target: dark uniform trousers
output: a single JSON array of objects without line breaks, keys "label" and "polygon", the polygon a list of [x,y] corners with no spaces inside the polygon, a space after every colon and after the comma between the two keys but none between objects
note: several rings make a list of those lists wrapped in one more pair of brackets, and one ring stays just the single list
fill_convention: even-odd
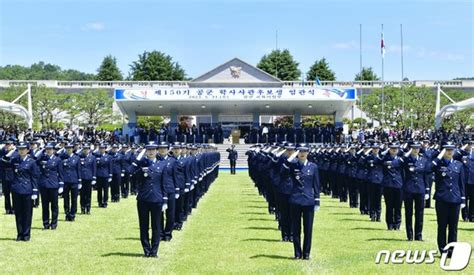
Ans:
[{"label": "dark uniform trousers", "polygon": [[279,219],[281,227],[282,238],[290,238],[291,236],[291,219],[290,212],[289,195],[280,192],[276,192],[276,197],[277,203],[279,210]]},{"label": "dark uniform trousers", "polygon": [[369,214],[370,210],[369,189],[370,183],[368,183],[364,180],[360,179],[358,179],[358,189],[360,196],[360,207],[359,207],[361,214]]},{"label": "dark uniform trousers", "polygon": [[230,166],[231,174],[236,174],[236,160],[230,159]]},{"label": "dark uniform trousers", "polygon": [[368,187],[369,197],[369,206],[371,219],[380,220],[381,212],[381,202],[382,194],[384,189],[381,185],[373,183],[367,183]]},{"label": "dark uniform trousers", "polygon": [[127,198],[129,194],[130,186],[130,175],[129,173],[125,173],[121,180],[121,194],[123,198]]},{"label": "dark uniform trousers", "polygon": [[182,226],[184,219],[184,206],[185,194],[181,194],[177,200],[176,199],[175,216],[175,228],[179,228]]},{"label": "dark uniform trousers", "polygon": [[5,210],[7,214],[11,213],[13,211],[12,204],[12,198],[11,185],[12,185],[11,181],[7,181],[5,180],[3,181],[2,182],[2,193],[4,196],[5,200],[4,205],[5,203]]},{"label": "dark uniform trousers", "polygon": [[465,184],[466,206],[466,207],[462,209],[462,218],[465,220],[470,220],[468,221],[474,222],[474,184]]},{"label": "dark uniform trousers", "polygon": [[31,231],[32,220],[32,216],[33,212],[31,195],[27,195],[12,193],[13,197],[13,205],[15,213],[17,232],[17,239],[25,240],[29,240]]},{"label": "dark uniform trousers", "polygon": [[[413,237],[417,240],[422,240],[423,219],[424,209],[424,194],[418,194],[405,192],[403,194],[405,209],[405,217],[407,237],[411,241]],[[414,230],[415,235],[413,235],[413,207],[415,211],[415,232]]]},{"label": "dark uniform trousers", "polygon": [[[59,211],[58,202],[58,189],[41,188],[40,191],[41,192],[42,214],[43,225],[46,229],[46,227],[57,228],[58,215]],[[50,218],[50,209],[51,211],[51,221]]]},{"label": "dark uniform trousers", "polygon": [[92,180],[84,180],[83,178],[82,183],[82,187],[80,191],[80,200],[81,210],[83,211],[90,212],[91,206],[92,185]]},{"label": "dark uniform trousers", "polygon": [[402,194],[402,188],[384,187],[384,196],[386,207],[386,222],[389,229],[399,229],[401,222],[401,216]]},{"label": "dark uniform trousers", "polygon": [[[156,255],[158,250],[160,240],[161,222],[161,214],[162,204],[158,203],[154,203],[137,200],[137,207],[139,219],[140,234],[140,238],[142,246],[144,250],[145,255]],[[150,224],[150,218],[151,220],[151,226],[152,232],[151,245],[150,242],[149,232]]]},{"label": "dark uniform trousers", "polygon": [[[167,204],[168,208],[166,209],[165,213],[161,212],[161,228],[163,229],[161,232],[161,237],[166,238],[172,238],[172,232],[174,228],[175,218],[175,212],[176,202],[175,195],[173,194],[168,194],[168,200]],[[166,216],[166,224],[165,226],[164,216]]]},{"label": "dark uniform trousers", "polygon": [[457,241],[457,230],[460,208],[459,204],[444,202],[445,201],[436,200],[435,206],[436,210],[438,229],[437,241],[440,252],[441,250],[442,252],[447,243],[446,240],[446,229],[449,228],[448,237],[448,243]]},{"label": "dark uniform trousers", "polygon": [[107,206],[108,198],[108,193],[109,185],[108,178],[102,177],[97,177],[97,191],[98,203],[99,207],[105,207]]},{"label": "dark uniform trousers", "polygon": [[133,173],[130,177],[130,191],[132,195],[136,195],[137,193],[137,176],[134,174]]},{"label": "dark uniform trousers", "polygon": [[65,182],[63,191],[64,205],[64,209],[66,216],[66,220],[74,220],[77,212],[77,199],[79,192],[78,188],[72,188],[72,184],[70,183],[66,183]]},{"label": "dark uniform trousers", "polygon": [[119,202],[120,198],[120,194],[121,178],[121,174],[119,173],[114,173],[112,177],[111,188],[111,201],[114,202]]},{"label": "dark uniform trousers", "polygon": [[349,193],[349,203],[351,208],[356,208],[359,206],[358,187],[357,189],[358,185],[357,179],[351,177],[347,177],[345,178],[346,182],[346,186],[348,187]]},{"label": "dark uniform trousers", "polygon": [[[295,204],[290,204],[290,208],[291,220],[293,236],[293,242],[295,254],[296,257],[309,256],[311,248],[312,231],[313,227],[314,213],[314,206],[303,206]],[[301,217],[303,220],[303,230],[304,234],[303,251],[301,247]]]},{"label": "dark uniform trousers", "polygon": [[339,198],[340,202],[347,202],[347,199],[348,193],[346,180],[344,175],[340,173],[336,173],[336,180],[338,191]]}]

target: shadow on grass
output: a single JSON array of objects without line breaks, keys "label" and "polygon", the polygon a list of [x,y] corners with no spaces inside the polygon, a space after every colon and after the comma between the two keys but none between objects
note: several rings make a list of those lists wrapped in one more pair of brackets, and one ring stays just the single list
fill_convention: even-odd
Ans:
[{"label": "shadow on grass", "polygon": [[255,238],[248,238],[250,239],[245,239],[241,241],[255,241],[270,242],[281,242],[281,240],[273,239],[256,238]]},{"label": "shadow on grass", "polygon": [[245,208],[254,208],[258,209],[263,208],[267,208],[267,206],[262,205],[264,206],[251,205],[247,205],[249,206],[245,206]]},{"label": "shadow on grass", "polygon": [[474,228],[458,228],[458,230],[465,231],[473,231],[474,233]]},{"label": "shadow on grass", "polygon": [[258,218],[251,218],[247,220],[250,221],[274,221],[274,219],[270,219]]},{"label": "shadow on grass", "polygon": [[269,227],[246,227],[243,229],[258,230],[269,230],[280,231],[277,228]]},{"label": "shadow on grass", "polygon": [[359,219],[349,218],[345,218],[343,219],[338,219],[338,221],[352,221],[367,222],[371,222],[370,219]]},{"label": "shadow on grass", "polygon": [[357,227],[355,228],[351,228],[354,230],[363,230],[376,231],[374,230],[386,231],[386,229],[381,228],[377,228],[361,227]]},{"label": "shadow on grass", "polygon": [[251,256],[250,259],[263,258],[278,259],[282,259],[293,260],[293,257],[290,257],[278,255],[259,254],[257,255]]},{"label": "shadow on grass", "polygon": [[140,238],[136,237],[124,237],[122,238],[116,238],[116,240],[133,240],[140,241]]},{"label": "shadow on grass", "polygon": [[255,212],[244,212],[240,214],[247,215],[268,215],[267,213]]},{"label": "shadow on grass", "polygon": [[387,238],[369,238],[371,239],[367,239],[367,241],[398,241],[407,242],[407,240],[405,239],[388,238]]},{"label": "shadow on grass", "polygon": [[361,215],[358,213],[339,213],[335,212],[337,213],[331,213],[331,215]]},{"label": "shadow on grass", "polygon": [[128,257],[144,257],[144,254],[142,253],[138,253],[120,252],[114,252],[110,253],[107,253],[100,256],[103,257],[109,257],[113,256]]},{"label": "shadow on grass", "polygon": [[16,241],[16,238],[0,238],[0,241]]}]

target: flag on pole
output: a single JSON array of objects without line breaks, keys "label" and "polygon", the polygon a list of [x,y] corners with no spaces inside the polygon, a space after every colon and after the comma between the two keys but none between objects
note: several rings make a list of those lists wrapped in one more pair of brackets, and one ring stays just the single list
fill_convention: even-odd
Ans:
[{"label": "flag on pole", "polygon": [[317,86],[321,86],[321,84],[320,80],[318,76],[316,76],[316,82]]},{"label": "flag on pole", "polygon": [[383,31],[382,29],[381,38],[381,50],[382,58],[384,58],[385,54],[385,49],[384,36]]}]

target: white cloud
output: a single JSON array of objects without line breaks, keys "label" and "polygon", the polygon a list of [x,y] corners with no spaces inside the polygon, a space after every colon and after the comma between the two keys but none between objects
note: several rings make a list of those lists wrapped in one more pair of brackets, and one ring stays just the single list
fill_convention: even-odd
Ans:
[{"label": "white cloud", "polygon": [[101,31],[105,29],[105,24],[102,22],[90,22],[81,28],[81,29],[85,31],[91,30],[92,31]]},{"label": "white cloud", "polygon": [[464,60],[464,55],[456,53],[444,51],[428,50],[423,47],[422,47],[418,49],[416,53],[418,57],[427,58],[432,58],[437,60],[450,61],[459,61]]}]

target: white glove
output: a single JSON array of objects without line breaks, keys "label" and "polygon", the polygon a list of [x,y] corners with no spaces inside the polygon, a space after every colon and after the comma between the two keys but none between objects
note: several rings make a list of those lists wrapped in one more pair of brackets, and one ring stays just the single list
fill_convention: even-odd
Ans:
[{"label": "white glove", "polygon": [[461,204],[461,209],[465,208],[466,206],[466,204],[464,203]]},{"label": "white glove", "polygon": [[112,180],[112,178],[108,178],[108,182],[111,182]]},{"label": "white glove", "polygon": [[63,192],[63,187],[60,187],[58,190],[58,194],[62,194]]},{"label": "white glove", "polygon": [[295,151],[288,159],[287,158],[288,162],[292,162],[297,156],[299,152],[299,150]]},{"label": "white glove", "polygon": [[425,194],[424,199],[425,200],[429,200],[430,197],[429,194]]},{"label": "white glove", "polygon": [[124,173],[121,173],[121,177],[124,177]]},{"label": "white glove", "polygon": [[82,184],[78,184],[78,189],[80,190],[82,188]]},{"label": "white glove", "polygon": [[187,188],[185,188],[184,191],[186,193],[188,193],[190,190]]},{"label": "white glove", "polygon": [[314,211],[317,212],[320,208],[320,206],[319,205],[315,205],[314,207]]},{"label": "white glove", "polygon": [[95,185],[96,183],[96,181],[94,179],[91,183],[91,185]]},{"label": "white glove", "polygon": [[442,159],[446,151],[446,149],[443,149],[440,153],[437,158],[440,160]]},{"label": "white glove", "polygon": [[32,201],[33,200],[35,200],[39,197],[35,194],[31,196]]},{"label": "white glove", "polygon": [[194,185],[191,185],[190,191],[191,190],[195,189],[194,188]]},{"label": "white glove", "polygon": [[177,192],[175,195],[175,199],[178,199],[180,196]]},{"label": "white glove", "polygon": [[168,209],[168,205],[166,203],[164,204],[163,204],[162,208],[162,212],[164,212]]}]

